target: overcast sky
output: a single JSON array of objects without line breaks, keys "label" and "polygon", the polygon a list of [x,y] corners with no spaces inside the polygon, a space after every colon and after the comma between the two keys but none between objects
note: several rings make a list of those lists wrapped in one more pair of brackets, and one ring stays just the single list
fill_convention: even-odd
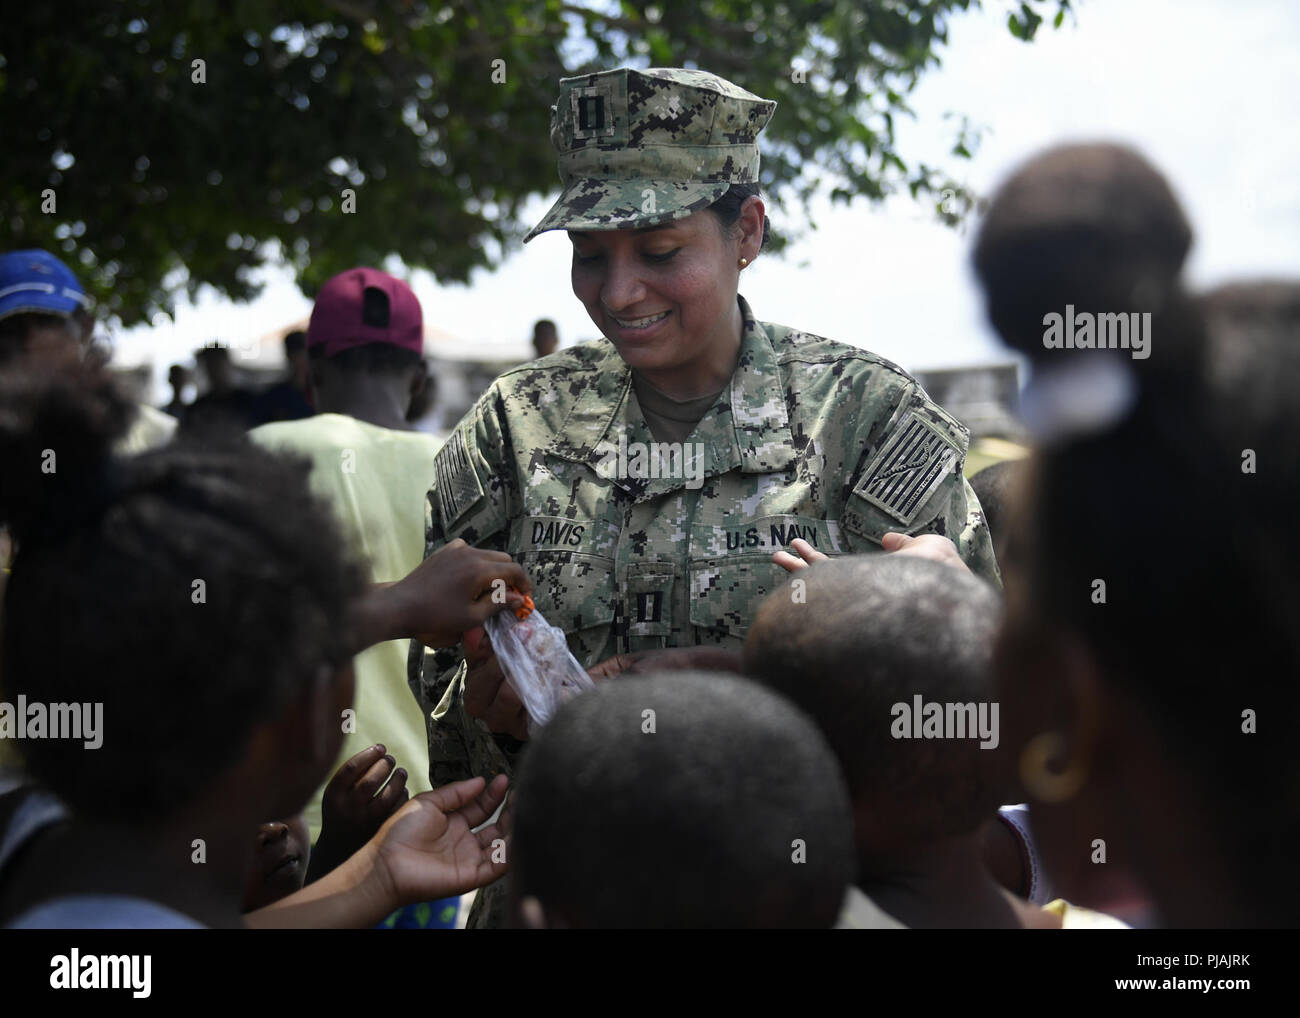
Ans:
[{"label": "overcast sky", "polygon": [[[1136,145],[1169,176],[1196,229],[1188,273],[1198,286],[1247,275],[1296,275],[1300,267],[1300,191],[1295,182],[1300,160],[1300,5],[1292,0],[1077,0],[1077,19],[1054,32],[1046,23],[1031,45],[1016,41],[1006,29],[1007,0],[985,0],[985,7],[953,18],[942,67],[927,72],[910,101],[919,119],[898,122],[902,151],[908,159],[940,160],[979,193],[987,195],[1016,164],[1046,145],[1070,139],[1110,139]],[[759,317],[862,346],[912,369],[1003,362],[1007,357],[984,323],[968,262],[971,232],[961,233],[930,221],[930,212],[904,196],[875,208],[862,203],[815,210],[819,226],[780,258],[762,256],[742,276],[742,291]],[[439,286],[424,272],[411,279],[429,323],[465,340],[465,355],[526,356],[534,319],[554,318],[565,345],[597,334],[569,287],[569,242],[555,231],[512,253],[496,272],[479,272],[469,286]],[[117,337],[119,364],[155,360],[156,378],[206,341],[267,333],[306,315],[311,308],[284,272],[270,272],[261,298],[240,306],[206,292],[197,307],[181,306],[174,326],[136,328]],[[941,117],[952,110],[988,127],[981,147],[970,162],[944,156],[952,137]],[[535,203],[538,218],[553,196]]]}]

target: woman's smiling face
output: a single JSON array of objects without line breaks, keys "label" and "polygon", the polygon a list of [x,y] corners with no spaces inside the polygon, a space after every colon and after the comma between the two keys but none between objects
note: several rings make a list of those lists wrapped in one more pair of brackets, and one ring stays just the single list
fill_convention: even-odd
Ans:
[{"label": "woman's smiling face", "polygon": [[[572,287],[594,323],[614,345],[627,365],[651,375],[690,378],[694,365],[701,365],[701,377],[708,376],[705,367],[738,340],[737,286],[739,257],[755,257],[740,229],[723,231],[715,214],[705,210],[669,224],[637,230],[568,231],[573,245]],[[762,203],[757,203],[761,235]]]}]

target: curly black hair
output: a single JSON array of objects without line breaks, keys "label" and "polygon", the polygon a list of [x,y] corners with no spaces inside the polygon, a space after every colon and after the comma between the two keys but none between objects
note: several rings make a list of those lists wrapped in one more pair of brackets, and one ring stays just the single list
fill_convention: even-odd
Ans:
[{"label": "curly black hair", "polygon": [[129,459],[114,458],[109,449],[129,422],[131,407],[111,382],[8,373],[0,379],[0,520],[10,527],[17,549],[4,601],[0,672],[4,697],[44,703],[103,703],[102,746],[91,751],[78,740],[30,739],[19,744],[28,770],[81,814],[123,821],[165,819],[201,793],[234,762],[258,722],[271,718],[326,667],[336,668],[352,656],[347,608],[361,589],[361,573],[346,555],[330,510],[307,490],[308,463],[265,452],[238,438],[200,446],[184,441]]}]

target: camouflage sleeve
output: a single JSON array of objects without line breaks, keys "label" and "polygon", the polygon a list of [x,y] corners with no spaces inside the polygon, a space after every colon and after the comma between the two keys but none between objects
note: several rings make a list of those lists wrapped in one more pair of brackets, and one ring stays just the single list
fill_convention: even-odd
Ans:
[{"label": "camouflage sleeve", "polygon": [[[435,458],[435,478],[426,498],[426,558],[457,537],[476,547],[504,550],[508,519],[518,504],[508,458],[509,436],[503,422],[501,399],[494,384],[459,424]],[[479,775],[487,776],[510,770],[510,759],[481,722],[466,715],[463,699],[465,668],[460,646],[432,651],[412,640],[408,660],[408,683],[425,713],[429,744],[430,780],[433,787]]]},{"label": "camouflage sleeve", "polygon": [[1000,589],[1001,581],[993,551],[991,537],[977,499],[962,473],[969,441],[968,431],[914,384],[907,390],[874,445],[863,438],[863,454],[842,519],[849,546],[855,553],[877,550],[886,531],[917,535],[936,533],[952,539],[965,563],[975,573]]}]

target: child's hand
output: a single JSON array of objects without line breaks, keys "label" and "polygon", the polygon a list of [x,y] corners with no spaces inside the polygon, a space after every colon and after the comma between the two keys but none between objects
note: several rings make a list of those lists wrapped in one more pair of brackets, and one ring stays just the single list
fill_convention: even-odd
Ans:
[{"label": "child's hand", "polygon": [[430,556],[400,581],[371,584],[355,604],[353,614],[354,654],[384,641],[413,638],[433,648],[450,646],[458,642],[461,634],[508,607],[517,610],[526,604],[533,588],[526,572],[505,553],[473,548],[456,538]]},{"label": "child's hand", "polygon": [[316,879],[353,854],[372,838],[384,822],[409,799],[406,785],[407,771],[395,765],[395,760],[382,745],[375,745],[355,754],[343,764],[325,787],[322,802],[322,828],[316,847],[312,854],[308,881]]},{"label": "child's hand", "polygon": [[500,774],[486,788],[482,777],[458,782],[415,796],[398,810],[362,848],[322,880],[244,917],[250,926],[265,928],[370,928],[402,905],[450,897],[497,880],[506,873],[511,810],[508,806],[497,823],[475,830],[503,803],[509,780]]},{"label": "child's hand", "polygon": [[461,635],[507,607],[516,610],[525,605],[533,588],[526,572],[505,553],[472,548],[458,538],[440,548],[398,584],[406,629],[429,647],[445,647],[459,642]]},{"label": "child's hand", "polygon": [[415,796],[386,822],[365,851],[374,851],[373,879],[388,910],[407,904],[454,896],[499,879],[506,873],[510,810],[504,811],[498,822],[476,831],[472,829],[484,823],[504,800],[508,786],[506,775],[498,775],[486,787],[483,777],[457,782]]}]

